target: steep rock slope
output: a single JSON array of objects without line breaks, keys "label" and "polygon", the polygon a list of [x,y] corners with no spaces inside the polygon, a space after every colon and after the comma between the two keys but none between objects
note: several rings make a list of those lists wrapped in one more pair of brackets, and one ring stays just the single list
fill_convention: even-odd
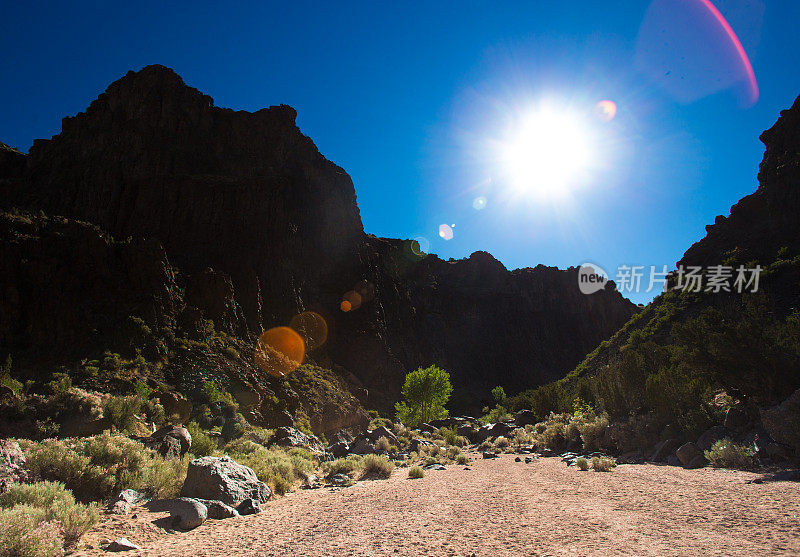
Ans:
[{"label": "steep rock slope", "polygon": [[[129,316],[140,319],[153,331],[163,330],[162,315],[172,316],[175,334],[202,341],[211,319],[215,330],[250,348],[256,336],[266,328],[287,324],[296,313],[310,308],[324,316],[329,328],[328,343],[308,356],[310,361],[339,372],[371,405],[387,409],[397,397],[404,372],[419,365],[439,364],[452,372],[457,394],[455,409],[473,409],[496,383],[515,390],[554,379],[575,365],[591,347],[613,334],[632,314],[634,306],[613,289],[584,297],[577,288],[576,269],[537,268],[509,271],[488,254],[477,252],[464,261],[446,261],[420,254],[409,241],[374,238],[363,231],[352,182],[342,169],[325,159],[295,125],[295,111],[284,104],[252,113],[215,108],[211,98],[185,85],[179,76],[164,66],[150,66],[117,80],[82,113],[64,120],[60,135],[35,142],[20,173],[18,155],[0,177],[7,185],[5,204],[93,223],[110,238],[132,238],[127,244],[149,243],[153,261],[135,264],[159,269],[161,258],[168,258],[170,271],[157,289],[171,294],[155,298],[146,284],[130,277],[128,295],[151,300],[151,307],[108,308],[114,319],[94,320],[98,338],[109,339],[112,325]],[[34,364],[39,359],[66,361],[110,346],[73,344],[67,353],[43,341],[49,334],[82,336],[82,329],[66,330],[75,319],[25,301],[16,308],[16,319],[30,324],[24,330],[4,322],[2,349]],[[64,290],[62,307],[93,305],[96,291]],[[74,248],[68,240],[54,257],[63,273],[83,276],[69,261]],[[3,270],[6,289],[20,289],[21,274]],[[362,296],[347,313],[341,310],[342,297],[355,290]],[[26,259],[25,247],[17,247],[11,258]],[[173,292],[180,298],[179,309],[170,306]],[[43,266],[40,283],[55,270]],[[15,231],[1,240],[12,243]],[[28,299],[41,295],[29,288]]]}]

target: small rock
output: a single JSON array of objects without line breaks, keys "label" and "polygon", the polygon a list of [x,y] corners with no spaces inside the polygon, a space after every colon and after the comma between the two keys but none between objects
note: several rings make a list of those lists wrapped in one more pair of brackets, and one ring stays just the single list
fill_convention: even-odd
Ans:
[{"label": "small rock", "polygon": [[463,469],[468,471],[472,469],[471,468],[467,466],[466,465]]},{"label": "small rock", "polygon": [[260,513],[262,509],[260,503],[253,499],[247,499],[240,503],[236,510],[242,516],[256,514]]},{"label": "small rock", "polygon": [[125,501],[115,501],[109,508],[109,512],[119,515],[131,513],[132,508],[131,504]]},{"label": "small rock", "polygon": [[141,548],[134,544],[125,538],[119,538],[108,545],[104,550],[111,552],[118,552],[135,550],[139,550]]},{"label": "small rock", "polygon": [[424,470],[446,470],[446,467],[440,464],[436,463],[432,463],[423,467]]},{"label": "small rock", "polygon": [[531,464],[529,463],[533,462],[533,458],[529,456],[527,457],[526,457],[524,461],[527,464]]},{"label": "small rock", "polygon": [[515,456],[515,462],[520,462],[522,461],[521,457],[517,456],[516,458]]},{"label": "small rock", "polygon": [[484,459],[494,459],[499,457],[496,453],[490,451],[486,451],[482,453],[483,460]]}]

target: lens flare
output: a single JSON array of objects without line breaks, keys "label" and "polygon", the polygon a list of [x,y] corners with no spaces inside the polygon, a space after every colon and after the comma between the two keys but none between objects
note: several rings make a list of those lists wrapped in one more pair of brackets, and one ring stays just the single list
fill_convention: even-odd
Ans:
[{"label": "lens flare", "polygon": [[351,309],[351,305],[349,301],[345,300],[343,300],[340,304],[340,308],[342,312],[349,312]]},{"label": "lens flare", "polygon": [[485,208],[487,204],[487,200],[485,196],[481,196],[477,197],[473,200],[472,205],[475,210],[481,210]]},{"label": "lens flare", "polygon": [[604,100],[597,103],[595,107],[595,113],[598,119],[604,122],[608,122],[612,120],[615,116],[617,112],[617,105],[612,101],[608,100]]},{"label": "lens flare", "polygon": [[361,280],[355,285],[353,289],[356,293],[360,295],[362,304],[369,303],[375,296],[375,286],[370,282],[366,280]]},{"label": "lens flare", "polygon": [[451,226],[447,224],[440,224],[439,229],[439,236],[445,240],[448,241],[452,239],[454,235],[453,230]]},{"label": "lens flare", "polygon": [[290,323],[290,327],[296,331],[303,339],[307,350],[312,351],[320,347],[326,342],[328,333],[328,327],[324,318],[316,312],[310,311],[305,311],[293,317]]},{"label": "lens flare", "polygon": [[349,304],[348,310],[342,310],[345,311],[353,311],[358,309],[361,305],[363,301],[362,295],[352,289],[343,295],[343,301]]},{"label": "lens flare", "polygon": [[305,355],[305,344],[300,334],[291,328],[282,326],[269,329],[260,336],[256,344],[254,355],[255,362],[264,371],[275,377],[284,377],[301,365]]},{"label": "lens flare", "polygon": [[413,239],[411,243],[410,249],[416,256],[421,257],[425,257],[429,253],[430,249],[430,243],[425,237],[419,236]]}]

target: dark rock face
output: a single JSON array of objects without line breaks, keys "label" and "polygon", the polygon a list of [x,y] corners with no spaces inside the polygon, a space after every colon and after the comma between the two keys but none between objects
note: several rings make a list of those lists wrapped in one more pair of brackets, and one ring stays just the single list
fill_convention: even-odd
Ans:
[{"label": "dark rock face", "polygon": [[[310,361],[337,371],[366,404],[388,410],[397,399],[404,374],[417,366],[435,364],[450,371],[455,388],[452,410],[478,408],[490,389],[501,382],[510,393],[558,378],[629,319],[635,307],[613,289],[585,296],[577,289],[577,269],[560,270],[541,266],[509,272],[488,253],[476,252],[466,260],[448,261],[414,254],[410,242],[364,235],[351,178],[339,167],[325,159],[295,125],[295,110],[283,105],[251,113],[214,107],[213,99],[185,85],[178,75],[163,66],[150,66],[117,80],[82,113],[64,120],[61,135],[35,142],[28,156],[10,153],[11,164],[0,161],[0,179],[8,183],[6,204],[92,222],[101,229],[67,220],[49,225],[12,223],[0,230],[0,284],[6,293],[0,313],[0,341],[15,355],[26,351],[71,362],[112,345],[108,339],[129,316],[140,316],[153,331],[173,328],[202,341],[204,319],[250,346],[263,329],[286,324],[299,312],[311,309],[325,316],[329,327],[328,344],[310,354]],[[263,392],[259,370],[239,365],[235,373],[241,389]],[[364,284],[362,305],[346,313],[339,310],[343,294]],[[352,424],[344,417],[318,426],[332,430]],[[180,362],[170,360],[164,372],[179,375]],[[149,349],[155,357],[165,356],[156,342]],[[215,363],[214,368],[227,371],[231,364]],[[59,288],[49,288],[54,276]]]},{"label": "dark rock face", "polygon": [[718,216],[714,224],[706,226],[707,236],[688,249],[679,264],[690,265],[705,265],[720,264],[727,256],[736,255],[739,264],[754,260],[764,263],[774,261],[780,248],[787,247],[792,255],[800,255],[800,220],[797,215],[800,208],[800,96],[790,109],[782,111],[777,122],[759,137],[767,147],[758,172],[759,187],[756,192],[743,198],[732,207],[730,217]]}]

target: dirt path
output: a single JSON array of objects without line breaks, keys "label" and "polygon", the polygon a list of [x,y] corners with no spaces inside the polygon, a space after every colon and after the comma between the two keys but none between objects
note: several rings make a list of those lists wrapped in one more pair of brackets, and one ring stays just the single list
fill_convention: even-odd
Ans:
[{"label": "dirt path", "polygon": [[301,491],[268,503],[263,514],[222,521],[209,521],[189,533],[166,534],[151,523],[165,515],[139,511],[137,521],[127,518],[103,525],[87,535],[87,541],[121,535],[142,546],[141,555],[210,556],[256,555],[271,556],[306,555],[425,555],[450,556],[631,554],[636,555],[751,555],[800,554],[800,490],[795,482],[744,483],[756,474],[711,469],[691,470],[657,465],[624,465],[609,473],[580,472],[551,457],[528,464],[515,463],[513,454],[494,460],[476,460],[469,471],[454,465],[446,471],[429,471],[422,480],[407,480],[407,469],[398,469],[388,481],[369,481],[340,491],[324,490]]}]

